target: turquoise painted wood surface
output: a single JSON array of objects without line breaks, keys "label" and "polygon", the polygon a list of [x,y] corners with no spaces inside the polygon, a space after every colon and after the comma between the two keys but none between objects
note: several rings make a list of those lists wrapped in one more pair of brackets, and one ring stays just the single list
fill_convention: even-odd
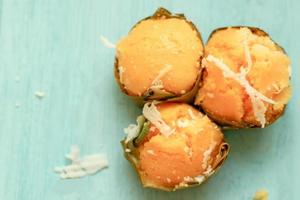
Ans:
[{"label": "turquoise painted wood surface", "polygon": [[[270,193],[271,200],[293,200],[300,199],[300,158],[300,130],[298,121],[300,117],[299,96],[299,67],[300,2],[295,0],[286,1],[274,0],[229,0],[225,1],[207,0],[182,1],[178,0],[133,1],[67,0],[0,0],[0,200],[94,200],[98,199],[159,200],[169,199],[174,200],[239,200],[250,199],[255,191],[260,188],[266,188]],[[227,131],[225,135],[232,148],[231,153],[222,170],[203,186],[187,190],[170,193],[141,188],[136,175],[123,157],[119,142],[124,136],[122,129],[134,121],[140,110],[120,92],[113,78],[113,67],[114,51],[106,48],[100,43],[99,36],[104,35],[114,42],[127,33],[131,26],[140,19],[151,14],[158,6],[163,6],[175,12],[185,13],[199,28],[205,40],[214,28],[231,25],[248,25],[261,27],[271,34],[274,40],[283,46],[292,59],[294,94],[285,114],[276,124],[262,130]],[[72,144],[78,144],[85,153],[102,152],[108,154],[110,167],[94,176],[76,180],[61,180],[53,172],[53,167],[65,164],[64,155]],[[46,96],[42,99],[35,98],[34,93],[38,90],[44,91]]]}]

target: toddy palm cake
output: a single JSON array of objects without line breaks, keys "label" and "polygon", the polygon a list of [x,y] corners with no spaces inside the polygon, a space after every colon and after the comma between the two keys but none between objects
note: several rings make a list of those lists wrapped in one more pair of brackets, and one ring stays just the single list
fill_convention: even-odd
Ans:
[{"label": "toddy palm cake", "polygon": [[116,48],[115,76],[118,83],[123,92],[137,100],[143,102],[150,100],[173,100],[186,102],[192,100],[196,93],[201,72],[200,67],[201,58],[203,55],[203,46],[200,34],[194,25],[181,14],[172,14],[166,10],[160,7],[153,16],[146,18],[137,23],[132,29],[129,34],[119,41]]},{"label": "toddy palm cake", "polygon": [[149,102],[144,105],[143,111],[143,115],[137,118],[138,125],[130,125],[125,131],[128,137],[122,141],[123,146],[126,158],[132,163],[145,187],[151,187],[170,191],[183,188],[199,185],[214,173],[223,163],[227,156],[229,149],[229,145],[225,143],[223,135],[219,128],[207,117],[188,104],[180,103],[161,103]]},{"label": "toddy palm cake", "polygon": [[271,39],[270,36],[260,29],[251,27],[229,27],[215,30],[211,35],[205,48],[205,56],[202,63],[204,69],[203,76],[203,81],[195,101],[210,117],[221,125],[226,126],[242,128],[249,127],[264,127],[272,123],[283,114],[284,109],[290,98],[291,94],[290,78],[291,74],[290,65],[290,61],[284,50]]}]

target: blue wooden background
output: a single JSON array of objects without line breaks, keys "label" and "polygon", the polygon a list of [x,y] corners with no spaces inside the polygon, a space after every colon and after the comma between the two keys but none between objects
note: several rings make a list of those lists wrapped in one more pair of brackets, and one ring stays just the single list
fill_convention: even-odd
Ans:
[{"label": "blue wooden background", "polygon": [[[265,188],[270,192],[270,200],[300,200],[300,147],[299,108],[299,69],[300,3],[296,0],[229,0],[225,1],[209,0],[141,0],[137,1],[113,0],[107,1],[91,0],[0,0],[0,200],[97,200],[101,199],[148,200],[242,200],[251,199],[256,189]],[[213,29],[221,26],[236,25],[247,25],[260,27],[267,31],[274,39],[285,48],[292,61],[294,94],[283,118],[270,127],[260,130],[229,131],[225,133],[227,140],[232,146],[232,151],[222,170],[205,184],[200,187],[171,193],[141,188],[136,175],[123,157],[119,141],[124,137],[123,128],[134,121],[140,110],[120,92],[113,79],[113,67],[114,51],[103,46],[99,39],[101,34],[115,42],[127,33],[130,28],[140,19],[153,13],[161,5],[172,11],[183,13],[197,25],[205,41]],[[75,180],[61,180],[53,172],[53,167],[65,164],[64,155],[72,144],[78,144],[84,153],[104,152],[108,154],[110,167],[93,176]],[[45,95],[43,99],[36,98],[34,93],[39,90],[44,91]]]}]

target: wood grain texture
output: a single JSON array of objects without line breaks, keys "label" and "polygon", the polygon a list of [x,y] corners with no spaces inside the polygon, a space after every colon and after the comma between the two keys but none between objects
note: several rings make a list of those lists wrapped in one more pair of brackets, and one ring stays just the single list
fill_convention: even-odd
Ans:
[{"label": "wood grain texture", "polygon": [[[299,148],[300,138],[298,122],[300,110],[299,97],[299,56],[300,52],[299,41],[300,21],[299,17],[300,3],[295,0],[286,1],[274,0],[229,0],[225,1],[207,0],[171,0],[142,1],[116,0],[105,1],[95,0],[0,0],[0,200],[61,200],[96,200],[100,199],[151,200],[187,200],[191,199],[212,200],[235,200],[249,199],[258,188],[265,188],[270,191],[271,200],[300,199],[300,171]],[[153,13],[158,6],[163,6],[172,11],[183,13],[198,26],[205,41],[213,29],[223,26],[234,25],[248,25],[261,27],[271,35],[273,39],[283,46],[292,59],[294,95],[283,118],[270,127],[262,130],[230,131],[225,133],[228,141],[232,146],[232,151],[222,170],[204,185],[198,188],[170,193],[141,188],[136,175],[123,157],[119,141],[124,137],[123,128],[135,121],[135,116],[141,112],[133,103],[120,92],[113,78],[113,65],[114,51],[101,45],[99,37],[103,35],[115,42],[128,32],[132,25],[140,19]],[[84,153],[102,152],[108,154],[110,167],[94,176],[76,180],[61,180],[53,172],[53,167],[65,164],[64,155],[72,144],[78,144]],[[45,97],[40,100],[33,95],[37,89],[45,92]]]}]

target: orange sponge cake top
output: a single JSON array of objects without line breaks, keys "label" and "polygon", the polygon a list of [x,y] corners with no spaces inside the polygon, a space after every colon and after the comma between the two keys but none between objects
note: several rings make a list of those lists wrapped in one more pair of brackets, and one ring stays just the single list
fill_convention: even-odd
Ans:
[{"label": "orange sponge cake top", "polygon": [[202,42],[197,32],[186,20],[178,18],[161,18],[159,19],[151,19],[143,20],[134,27],[127,36],[120,40],[117,46],[117,53],[120,81],[126,90],[130,95],[141,96],[151,87],[156,87],[175,94],[183,94],[189,91],[194,85],[199,74],[199,65],[203,50]]}]

